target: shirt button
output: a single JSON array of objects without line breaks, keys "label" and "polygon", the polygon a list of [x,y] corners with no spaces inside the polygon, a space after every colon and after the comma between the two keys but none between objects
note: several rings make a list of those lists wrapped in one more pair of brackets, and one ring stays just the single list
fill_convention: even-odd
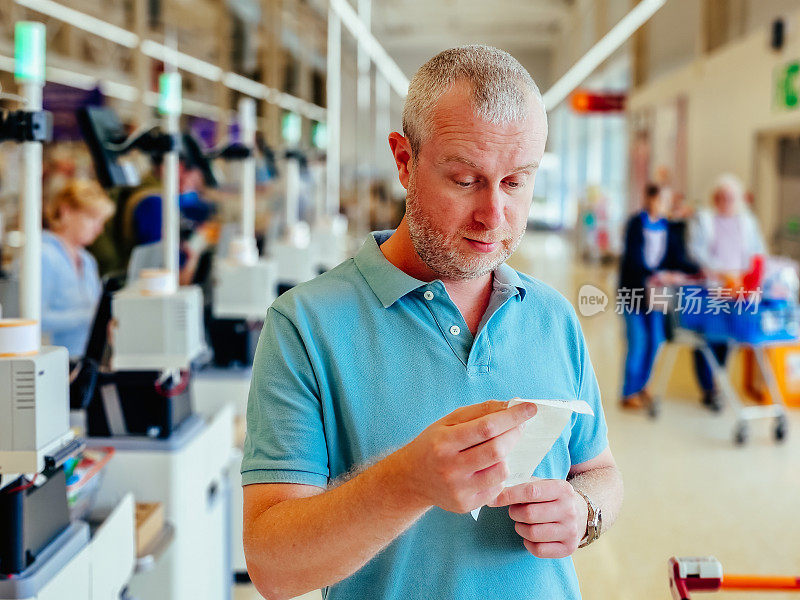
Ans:
[{"label": "shirt button", "polygon": [[458,326],[454,325],[449,330],[452,335],[457,336],[460,334],[460,329]]},{"label": "shirt button", "polygon": [[424,294],[423,293],[425,299],[430,301],[431,300],[435,297],[434,296],[433,292],[429,291],[425,291]]}]

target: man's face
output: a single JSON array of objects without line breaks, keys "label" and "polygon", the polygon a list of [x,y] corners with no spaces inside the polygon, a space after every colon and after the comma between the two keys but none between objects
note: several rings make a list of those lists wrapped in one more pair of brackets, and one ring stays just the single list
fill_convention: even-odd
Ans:
[{"label": "man's face", "polygon": [[653,216],[660,217],[665,214],[667,205],[667,198],[663,191],[655,195],[647,198],[645,202],[645,210]]},{"label": "man's face", "polygon": [[179,192],[182,193],[200,190],[203,183],[203,178],[202,171],[198,168],[192,167],[188,167],[181,161],[179,164]]},{"label": "man's face", "polygon": [[62,207],[62,234],[66,236],[71,242],[79,246],[84,247],[91,245],[102,232],[107,218],[102,212],[98,212],[87,210],[72,209],[68,207]]},{"label": "man's face", "polygon": [[721,186],[715,190],[713,198],[714,207],[717,213],[722,216],[732,216],[736,210],[736,192],[728,186]]},{"label": "man's face", "polygon": [[466,86],[457,86],[442,97],[434,113],[431,132],[409,168],[406,217],[411,239],[417,254],[431,270],[446,279],[465,280],[480,277],[494,270],[514,252],[525,230],[531,202],[536,171],[544,151],[547,130],[545,114],[537,101],[531,97],[528,115],[525,120],[505,125],[496,125],[480,119],[473,112]]}]

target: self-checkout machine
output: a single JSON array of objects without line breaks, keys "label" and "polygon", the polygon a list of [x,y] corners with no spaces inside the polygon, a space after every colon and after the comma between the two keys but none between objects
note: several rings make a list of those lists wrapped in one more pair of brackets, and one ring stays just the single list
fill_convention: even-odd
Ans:
[{"label": "self-checkout machine", "polygon": [[[161,74],[158,107],[164,121],[163,133],[150,135],[145,147],[163,149],[164,185],[162,196],[162,226],[163,270],[142,270],[137,278],[109,297],[114,327],[110,369],[101,371],[86,412],[87,446],[116,448],[99,493],[99,503],[110,503],[127,491],[133,491],[138,501],[163,504],[165,524],[148,549],[142,549],[129,588],[134,597],[178,600],[221,599],[230,596],[229,495],[226,473],[232,441],[232,410],[225,406],[207,418],[193,412],[191,400],[192,362],[204,351],[202,290],[195,286],[178,287],[179,217],[178,197],[179,119],[181,108],[181,79],[176,72]],[[94,160],[119,171],[115,156],[133,145],[119,139],[121,126],[109,110],[83,113],[84,131],[88,131]]]},{"label": "self-checkout machine", "polygon": [[50,138],[52,120],[42,109],[45,54],[45,27],[42,23],[20,22],[15,26],[15,78],[22,90],[23,110],[0,114],[0,140],[22,143],[22,225],[25,237],[20,273],[20,319],[0,319],[0,599],[58,600],[65,598],[120,598],[133,569],[134,541],[133,500],[131,494],[121,494],[108,510],[77,516],[68,503],[68,468],[84,449],[83,441],[76,438],[69,424],[69,370],[67,349],[40,345],[41,298],[41,204],[42,144]]},{"label": "self-checkout machine", "polygon": [[278,295],[300,283],[310,280],[320,273],[317,261],[317,253],[311,239],[311,226],[301,218],[301,199],[307,167],[307,160],[298,147],[302,133],[302,122],[300,116],[295,113],[290,112],[285,114],[282,123],[282,135],[287,147],[282,162],[283,195],[284,205],[282,231],[278,238],[272,241],[268,246],[267,253],[277,264]]},{"label": "self-checkout machine", "polygon": [[[315,208],[315,214],[311,234],[311,240],[316,264],[320,272],[330,270],[345,260],[348,256],[348,220],[339,210],[338,198],[335,202],[328,199],[326,176],[326,163],[322,160],[314,160],[309,163],[309,175]],[[312,144],[321,159],[327,146],[327,128],[325,122],[315,122],[312,128]]]},{"label": "self-checkout machine", "polygon": [[199,371],[193,382],[193,397],[195,408],[201,414],[210,415],[229,405],[234,413],[234,443],[230,448],[230,461],[228,465],[228,481],[231,493],[231,560],[235,581],[248,581],[242,541],[243,500],[240,471],[244,424],[253,358],[258,337],[268,308],[277,294],[277,269],[275,260],[259,257],[254,230],[255,213],[256,159],[255,155],[256,121],[255,101],[243,97],[239,104],[239,122],[242,142],[249,152],[240,162],[241,184],[241,225],[239,235],[233,238],[224,251],[215,261],[212,309],[212,319],[209,325],[216,365]]},{"label": "self-checkout machine", "polygon": [[259,257],[255,233],[256,159],[255,153],[256,125],[255,101],[249,98],[242,98],[239,103],[239,123],[243,152],[239,154],[239,172],[241,176],[241,208],[240,231],[228,244],[226,248],[220,248],[214,264],[212,311],[212,319],[209,326],[215,364],[221,367],[238,366],[247,369],[251,366],[256,344],[267,309],[275,298],[277,290],[277,265],[273,259]]}]

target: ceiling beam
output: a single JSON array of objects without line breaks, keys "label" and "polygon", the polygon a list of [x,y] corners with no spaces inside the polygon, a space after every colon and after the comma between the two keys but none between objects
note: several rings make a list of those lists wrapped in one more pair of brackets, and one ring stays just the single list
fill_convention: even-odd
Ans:
[{"label": "ceiling beam", "polygon": [[598,41],[563,75],[543,95],[543,99],[547,112],[551,111],[558,105],[599,66],[621,46],[667,2],[667,0],[640,0],[633,9],[629,12],[602,38]]},{"label": "ceiling beam", "polygon": [[449,10],[436,3],[420,3],[412,8],[408,8],[397,6],[383,7],[379,10],[375,10],[374,20],[378,26],[395,22],[403,22],[412,23],[421,28],[430,28],[429,21],[433,19],[459,22],[466,20],[472,21],[479,20],[486,24],[490,24],[497,21],[535,24],[540,23],[551,23],[559,27],[569,18],[570,14],[566,9],[554,9],[546,10],[534,8],[520,9],[526,4],[494,4],[470,5],[460,6],[455,10]]},{"label": "ceiling beam", "polygon": [[454,31],[435,32],[421,32],[408,35],[378,35],[378,39],[386,49],[392,52],[419,49],[435,49],[458,46],[463,44],[476,43],[491,45],[502,48],[550,49],[557,41],[559,37],[555,34],[510,33],[492,32],[470,34]]}]

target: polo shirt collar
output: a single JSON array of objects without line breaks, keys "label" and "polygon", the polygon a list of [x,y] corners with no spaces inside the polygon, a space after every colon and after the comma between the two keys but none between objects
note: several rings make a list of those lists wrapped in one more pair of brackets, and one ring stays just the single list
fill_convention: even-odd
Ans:
[{"label": "polo shirt collar", "polygon": [[[391,307],[399,298],[418,288],[428,284],[407,274],[392,264],[383,254],[379,246],[393,234],[395,230],[384,230],[370,233],[354,259],[356,265],[368,284],[385,308]],[[526,290],[518,274],[514,269],[503,263],[494,272],[494,288],[505,286],[515,288],[514,293],[520,295],[520,300],[524,299]]]},{"label": "polo shirt collar", "polygon": [[502,263],[494,272],[494,286],[497,288],[506,286],[509,288],[515,288],[513,291],[515,295],[519,294],[520,300],[524,300],[527,291],[517,271],[509,266],[505,263]]},{"label": "polo shirt collar", "polygon": [[385,257],[380,249],[379,245],[386,241],[395,231],[387,230],[370,233],[354,259],[357,267],[364,277],[366,281],[386,309],[400,298],[412,291],[427,283],[412,277],[396,267]]}]

